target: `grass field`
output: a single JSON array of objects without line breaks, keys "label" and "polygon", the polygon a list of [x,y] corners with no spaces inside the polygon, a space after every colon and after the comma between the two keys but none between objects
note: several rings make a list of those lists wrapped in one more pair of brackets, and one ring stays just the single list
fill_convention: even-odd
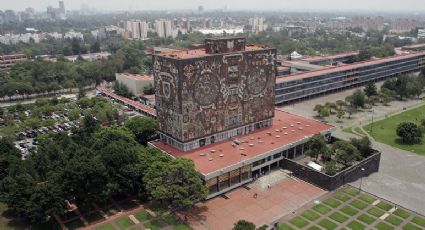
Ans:
[{"label": "grass field", "polygon": [[[402,144],[397,141],[396,129],[399,123],[407,121],[410,121],[420,125],[421,119],[425,119],[425,105],[419,107],[399,114],[388,118],[383,120],[378,121],[363,127],[374,139],[378,141],[392,146],[398,148],[418,154],[425,155],[425,136],[423,139],[421,144],[409,145]],[[372,132],[370,131],[372,126]]]},{"label": "grass field", "polygon": [[[381,200],[377,197],[368,194],[360,193],[354,187],[347,187],[335,192],[332,196],[325,199],[318,204],[294,216],[289,216],[287,221],[281,224],[277,230],[316,229],[324,229],[328,230],[339,229],[363,230],[368,229],[388,230],[397,229],[409,230],[424,229],[425,225],[425,217],[419,215],[398,207],[394,209],[395,205]],[[379,202],[374,201],[379,200]]]}]

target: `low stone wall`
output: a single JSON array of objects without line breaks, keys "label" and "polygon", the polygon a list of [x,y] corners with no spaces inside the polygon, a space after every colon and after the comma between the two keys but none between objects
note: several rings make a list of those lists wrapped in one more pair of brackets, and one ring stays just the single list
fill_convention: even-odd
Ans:
[{"label": "low stone wall", "polygon": [[292,172],[294,176],[313,184],[321,188],[328,190],[334,190],[339,187],[347,183],[353,182],[360,178],[360,177],[364,177],[379,171],[379,167],[381,154],[380,152],[376,152],[376,153],[356,164],[340,172],[333,176],[330,176],[324,173],[316,171],[311,168],[304,165],[299,164],[293,160],[287,159],[283,159],[282,168],[286,169]]}]

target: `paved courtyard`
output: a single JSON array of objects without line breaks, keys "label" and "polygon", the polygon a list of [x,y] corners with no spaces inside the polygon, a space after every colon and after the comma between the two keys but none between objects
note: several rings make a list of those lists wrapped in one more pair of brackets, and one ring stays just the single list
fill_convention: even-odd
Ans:
[{"label": "paved courtyard", "polygon": [[[425,201],[424,197],[425,191],[425,157],[410,153],[375,141],[371,139],[374,148],[382,152],[380,169],[378,173],[374,173],[368,177],[363,179],[363,189],[366,191],[420,213],[425,215]],[[296,114],[309,117],[313,117],[317,114],[313,110],[314,105],[319,104],[323,104],[326,102],[334,102],[337,100],[343,100],[346,96],[351,94],[355,90],[347,90],[301,102],[294,105],[280,107],[282,110]],[[403,108],[410,108],[424,102],[419,100],[411,100],[401,102],[399,101],[391,102],[391,106],[375,106],[374,119],[384,118],[386,114],[391,114],[403,111]],[[344,119],[342,124],[336,123],[334,118],[328,121],[338,127],[342,126],[349,127],[353,125],[366,124],[371,121],[372,114],[367,112],[358,114],[354,114],[351,120]],[[338,138],[347,139],[357,136],[338,130],[333,134]],[[351,184],[358,187],[360,182],[358,181]]]},{"label": "paved courtyard", "polygon": [[[198,205],[190,211],[189,218],[189,222],[193,229],[232,229],[234,223],[242,219],[250,221],[259,226],[277,221],[283,216],[289,214],[308,203],[327,193],[326,191],[300,180],[288,178],[277,181],[275,177],[280,177],[275,174],[270,177],[270,188],[264,187],[262,182],[250,184],[247,188],[241,187],[226,194],[227,199],[220,197],[215,198]],[[254,194],[258,194],[255,199]]]}]

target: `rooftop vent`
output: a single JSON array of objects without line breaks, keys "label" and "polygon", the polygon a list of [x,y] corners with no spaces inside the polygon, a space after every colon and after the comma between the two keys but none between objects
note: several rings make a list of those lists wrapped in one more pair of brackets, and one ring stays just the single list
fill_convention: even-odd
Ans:
[{"label": "rooftop vent", "polygon": [[242,148],[241,146],[240,150],[244,150],[243,146]]},{"label": "rooftop vent", "polygon": [[261,140],[259,141],[257,142],[259,143],[263,143],[263,141]]},{"label": "rooftop vent", "polygon": [[250,147],[253,147],[255,145],[253,144],[249,144]]},{"label": "rooftop vent", "polygon": [[295,132],[297,130],[291,130],[291,132]]},{"label": "rooftop vent", "polygon": [[224,154],[221,154],[218,156],[223,157],[224,157]]},{"label": "rooftop vent", "polygon": [[286,133],[285,131],[284,135],[288,135],[287,131]]},{"label": "rooftop vent", "polygon": [[254,140],[254,137],[250,137],[250,140]]},{"label": "rooftop vent", "polygon": [[280,132],[280,130],[279,129],[275,129],[275,132]]},{"label": "rooftop vent", "polygon": [[214,159],[212,158],[208,158],[209,161],[212,161]]},{"label": "rooftop vent", "polygon": [[289,126],[294,127],[294,125],[292,124]]},{"label": "rooftop vent", "polygon": [[243,156],[247,156],[247,154],[243,153],[240,154]]},{"label": "rooftop vent", "polygon": [[308,125],[307,123],[306,127],[310,127],[309,123]]},{"label": "rooftop vent", "polygon": [[280,135],[277,135],[274,137],[279,138],[280,138]]},{"label": "rooftop vent", "polygon": [[298,122],[296,123],[300,125],[301,123],[302,122]]},{"label": "rooftop vent", "polygon": [[234,143],[238,145],[242,144],[243,143],[239,140],[235,140]]},{"label": "rooftop vent", "polygon": [[201,153],[198,155],[202,156],[206,156],[206,153]]},{"label": "rooftop vent", "polygon": [[283,129],[287,129],[287,127],[283,127]]},{"label": "rooftop vent", "polygon": [[303,128],[301,127],[299,127],[299,130],[303,130]]}]

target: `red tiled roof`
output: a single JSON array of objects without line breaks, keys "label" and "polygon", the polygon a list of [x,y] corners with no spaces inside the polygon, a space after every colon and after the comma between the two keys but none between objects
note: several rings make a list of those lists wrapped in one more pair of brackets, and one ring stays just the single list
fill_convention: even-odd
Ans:
[{"label": "red tiled roof", "polygon": [[[274,121],[271,127],[263,128],[246,135],[235,137],[235,139],[246,142],[240,145],[232,145],[234,140],[226,140],[187,152],[184,152],[167,145],[162,141],[156,141],[150,143],[174,157],[183,157],[193,160],[198,171],[205,175],[218,171],[273,150],[294,143],[311,136],[317,133],[327,131],[334,128],[333,126],[314,120],[295,115],[282,111],[276,110]],[[212,158],[211,162],[208,158]],[[224,156],[220,157],[221,153]],[[246,156],[242,155],[243,152]]]},{"label": "red tiled roof", "polygon": [[145,112],[150,115],[154,117],[156,117],[156,110],[153,108],[147,105],[140,104],[140,103],[124,97],[118,95],[112,92],[112,90],[108,88],[104,87],[98,87],[97,89],[101,92],[109,96],[126,104],[134,107],[140,110]]}]

